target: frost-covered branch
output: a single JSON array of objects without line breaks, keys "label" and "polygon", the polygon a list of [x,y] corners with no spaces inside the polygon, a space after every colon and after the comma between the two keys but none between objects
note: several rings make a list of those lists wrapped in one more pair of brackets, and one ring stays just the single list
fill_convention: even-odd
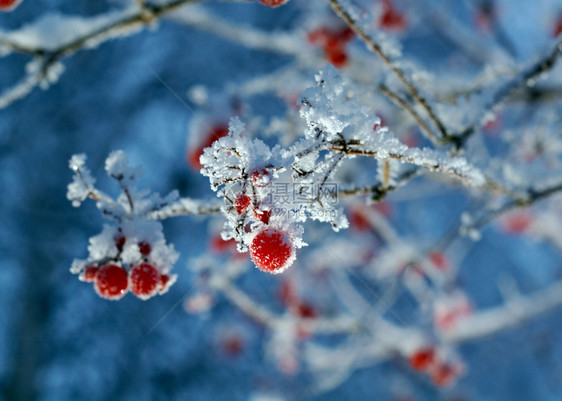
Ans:
[{"label": "frost-covered branch", "polygon": [[[91,23],[80,18],[69,17],[67,21],[59,16],[47,17],[36,22],[35,26],[24,27],[21,31],[7,32],[0,33],[0,48],[6,52],[15,52],[33,56],[34,60],[28,69],[25,77],[17,84],[0,94],[0,108],[4,108],[16,101],[24,97],[39,85],[46,86],[55,81],[63,70],[60,61],[84,49],[95,47],[104,42],[133,34],[156,23],[159,19],[172,13],[184,6],[201,1],[202,0],[176,0],[161,4],[152,4],[142,3],[142,7],[136,7],[92,19]],[[68,37],[70,33],[78,29],[79,33],[77,37]],[[54,24],[57,35],[52,34]],[[37,37],[41,38],[39,42],[35,41]],[[28,36],[28,32],[34,33]]]},{"label": "frost-covered branch", "polygon": [[348,1],[330,0],[332,7],[336,12],[354,31],[367,45],[370,49],[380,56],[383,61],[385,62],[404,85],[410,93],[415,101],[425,110],[429,118],[435,125],[442,138],[450,137],[448,131],[443,123],[431,106],[426,98],[407,75],[396,60],[386,51],[385,47],[381,44],[371,35],[367,31],[355,16],[359,11],[353,9],[353,6]]},{"label": "frost-covered branch", "polygon": [[520,88],[526,85],[532,87],[539,78],[553,68],[562,50],[562,38],[558,38],[548,51],[543,56],[518,72],[514,77],[501,84],[494,92],[481,108],[481,112],[476,121],[467,127],[461,132],[453,135],[448,139],[454,142],[459,149],[473,133],[484,123],[486,115],[492,110],[497,109],[506,99]]},{"label": "frost-covered branch", "polygon": [[545,313],[562,305],[562,282],[556,282],[545,289],[526,296],[518,295],[506,300],[503,305],[478,312],[461,320],[452,328],[443,333],[444,340],[451,343],[457,343],[476,340],[511,328],[524,323],[528,320],[534,318],[540,314]]},{"label": "frost-covered branch", "polygon": [[558,181],[553,183],[551,179],[550,181],[542,184],[535,185],[518,195],[517,199],[513,199],[499,206],[493,208],[484,212],[482,216],[474,220],[470,219],[466,223],[461,225],[461,230],[464,232],[469,232],[483,227],[500,216],[514,209],[518,208],[527,207],[539,201],[558,193],[562,192],[562,183]]},{"label": "frost-covered branch", "polygon": [[427,138],[431,140],[433,144],[438,144],[444,142],[437,138],[432,130],[423,119],[415,109],[411,106],[409,102],[394,91],[389,88],[385,85],[380,85],[380,91],[384,94],[398,106],[408,111],[408,112],[414,119],[425,134]]},{"label": "frost-covered branch", "polygon": [[434,155],[427,149],[422,150],[416,149],[402,149],[402,152],[385,151],[383,156],[378,150],[366,149],[357,146],[353,143],[349,143],[344,145],[335,144],[329,150],[345,153],[347,155],[363,156],[379,158],[389,158],[424,167],[432,171],[439,172],[460,180],[468,186],[480,186],[485,184],[485,179],[478,170],[473,170],[463,159],[444,159],[440,156]]},{"label": "frost-covered branch", "polygon": [[299,45],[300,38],[292,34],[281,32],[266,32],[251,28],[231,23],[201,8],[193,8],[172,15],[171,19],[187,25],[199,30],[211,33],[217,36],[233,42],[242,44],[246,47],[266,51],[295,56],[304,56],[303,51],[303,47]]}]

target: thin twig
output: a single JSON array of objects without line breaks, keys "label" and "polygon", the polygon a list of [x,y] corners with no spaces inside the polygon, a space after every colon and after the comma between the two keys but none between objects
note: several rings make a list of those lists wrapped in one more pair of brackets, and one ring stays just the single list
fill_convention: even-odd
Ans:
[{"label": "thin twig", "polygon": [[478,119],[458,134],[447,139],[453,142],[459,150],[466,141],[476,130],[480,125],[483,118],[486,113],[502,104],[508,97],[521,87],[530,83],[541,75],[553,68],[562,50],[562,37],[560,37],[556,43],[546,56],[533,63],[528,67],[524,69],[516,76],[507,82],[498,89],[490,101],[482,108],[482,112]]},{"label": "thin twig", "polygon": [[331,5],[334,10],[346,23],[367,45],[371,50],[378,54],[405,86],[413,97],[427,113],[429,118],[435,125],[443,138],[448,138],[449,134],[446,128],[433,109],[429,104],[426,98],[406,76],[404,72],[395,62],[383,49],[381,45],[373,38],[366,33],[344,8],[338,0],[330,0]]},{"label": "thin twig", "polygon": [[406,100],[401,97],[396,93],[392,91],[386,86],[384,84],[379,86],[379,90],[384,94],[397,105],[405,109],[415,119],[419,126],[426,135],[428,139],[430,139],[433,144],[439,144],[443,141],[439,139],[432,130],[423,119]]}]

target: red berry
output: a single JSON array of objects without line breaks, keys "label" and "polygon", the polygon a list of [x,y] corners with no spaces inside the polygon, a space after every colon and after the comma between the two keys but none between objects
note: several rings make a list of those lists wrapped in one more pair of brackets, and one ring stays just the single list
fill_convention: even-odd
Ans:
[{"label": "red berry", "polygon": [[278,7],[286,3],[289,0],[257,0],[262,4],[271,7]]},{"label": "red berry", "polygon": [[371,227],[371,223],[363,211],[356,209],[351,210],[349,218],[351,227],[360,232],[368,231]]},{"label": "red berry", "polygon": [[316,317],[317,313],[315,309],[309,304],[305,303],[301,303],[296,307],[296,312],[297,316],[298,316],[305,319],[312,319]]},{"label": "red berry", "polygon": [[269,185],[271,179],[270,174],[266,169],[261,169],[255,171],[250,174],[250,178],[254,186],[259,187],[264,187],[268,185]]},{"label": "red berry", "polygon": [[147,256],[150,254],[151,250],[151,246],[149,243],[145,242],[139,242],[138,244],[139,250],[142,255]]},{"label": "red berry", "polygon": [[242,339],[237,334],[232,334],[223,339],[221,344],[223,350],[227,355],[231,357],[235,357],[242,353],[244,345]]},{"label": "red berry", "polygon": [[169,276],[164,274],[165,275],[161,275],[160,280],[160,285],[161,287],[165,287],[169,281],[170,279],[170,277]]},{"label": "red berry", "polygon": [[244,193],[241,193],[236,196],[234,203],[234,206],[236,211],[239,215],[243,214],[250,205],[251,204],[251,200],[249,196]]},{"label": "red berry", "polygon": [[382,2],[383,12],[379,20],[379,26],[384,29],[391,30],[395,30],[400,31],[405,29],[406,25],[406,19],[404,15],[398,10],[394,6],[390,0],[383,0]]},{"label": "red berry", "polygon": [[447,363],[443,363],[436,366],[434,370],[431,373],[431,379],[435,385],[443,387],[444,386],[449,386],[453,381],[461,372],[462,368],[458,366]]},{"label": "red berry", "polygon": [[87,266],[84,270],[83,272],[82,279],[87,282],[93,282],[95,278],[98,271],[98,267],[94,266]]},{"label": "red berry", "polygon": [[321,27],[308,34],[308,39],[310,43],[319,45],[324,51],[326,59],[331,62],[335,66],[340,68],[347,64],[348,58],[345,48],[347,44],[354,36],[354,32],[349,27],[345,27],[337,30],[329,30],[323,27]]},{"label": "red berry", "polygon": [[254,217],[258,220],[267,225],[268,224],[272,214],[272,210],[267,210],[255,209],[254,212]]},{"label": "red berry", "polygon": [[347,63],[348,61],[348,57],[344,50],[338,48],[338,49],[331,51],[328,52],[327,57],[328,61],[333,64],[336,68],[340,68],[344,67]]},{"label": "red berry", "polygon": [[161,280],[159,271],[153,266],[147,263],[143,263],[136,266],[130,271],[129,278],[129,287],[132,293],[141,299],[145,300],[155,295],[158,291]]},{"label": "red berry", "polygon": [[446,271],[450,270],[451,265],[447,257],[442,252],[434,251],[429,254],[429,257],[431,261],[438,269],[442,271]]},{"label": "red berry", "polygon": [[284,232],[276,228],[266,228],[259,232],[253,239],[250,246],[250,255],[253,262],[260,270],[276,274],[283,271],[292,264],[294,257],[294,250],[293,245],[288,235]]},{"label": "red berry", "polygon": [[204,153],[204,149],[211,146],[217,140],[228,135],[229,130],[227,125],[217,125],[212,128],[204,134],[204,139],[202,143],[195,147],[189,150],[187,155],[187,159],[192,168],[199,170],[203,167],[200,162],[200,156]]},{"label": "red berry", "polygon": [[161,274],[159,283],[158,287],[158,291],[159,295],[162,295],[168,292],[169,288],[175,283],[177,276],[175,275]]},{"label": "red berry", "polygon": [[426,348],[422,348],[413,353],[409,358],[409,363],[412,368],[417,371],[425,371],[434,363],[436,355],[435,354],[435,349],[428,347]]},{"label": "red berry", "polygon": [[99,296],[111,300],[119,300],[126,294],[128,286],[127,273],[124,269],[116,265],[111,264],[100,267],[98,270],[94,280],[94,287]]},{"label": "red berry", "polygon": [[0,10],[5,11],[10,11],[17,7],[21,1],[22,0],[0,0]]},{"label": "red berry", "polygon": [[126,241],[126,237],[121,235],[115,238],[115,245],[118,251],[120,252],[122,251]]}]

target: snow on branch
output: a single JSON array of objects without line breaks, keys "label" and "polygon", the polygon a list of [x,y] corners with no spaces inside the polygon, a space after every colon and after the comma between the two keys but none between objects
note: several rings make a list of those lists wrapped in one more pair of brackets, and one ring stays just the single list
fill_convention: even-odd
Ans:
[{"label": "snow on branch", "polygon": [[526,296],[518,295],[506,300],[503,305],[481,311],[466,317],[458,322],[453,328],[444,332],[443,335],[444,340],[451,343],[457,343],[471,341],[498,333],[524,323],[528,320],[562,305],[562,282],[555,282],[545,289]]},{"label": "snow on branch", "polygon": [[[370,20],[361,21],[361,11],[356,9],[351,1],[345,0],[330,0],[333,9],[354,31],[367,45],[371,50],[381,57],[381,58],[404,85],[417,103],[424,109],[428,117],[438,130],[439,135],[442,139],[449,137],[448,131],[441,119],[437,115],[427,98],[408,76],[396,58],[397,52],[393,50],[393,46],[388,44],[389,40],[384,34],[369,27]],[[431,137],[438,137],[434,133]]]},{"label": "snow on branch", "polygon": [[483,93],[476,97],[483,99],[478,107],[478,113],[476,119],[463,130],[458,133],[454,133],[449,139],[455,142],[459,149],[462,145],[474,132],[488,121],[490,113],[497,108],[518,89],[524,86],[533,87],[538,79],[542,77],[554,67],[562,50],[562,39],[558,38],[544,54],[538,57],[528,65],[516,72],[514,77],[504,80],[494,87],[483,89]]},{"label": "snow on branch", "polygon": [[37,86],[47,87],[57,80],[63,69],[60,61],[83,49],[93,48],[107,41],[121,37],[131,35],[157,22],[159,18],[164,17],[186,5],[200,1],[201,0],[176,0],[161,4],[151,4],[143,3],[134,7],[92,18],[87,18],[57,14],[46,15],[33,23],[13,32],[0,32],[0,53],[4,56],[12,52],[22,53],[34,57],[28,66],[25,77],[18,83],[0,93],[0,108],[4,108],[27,95]]}]

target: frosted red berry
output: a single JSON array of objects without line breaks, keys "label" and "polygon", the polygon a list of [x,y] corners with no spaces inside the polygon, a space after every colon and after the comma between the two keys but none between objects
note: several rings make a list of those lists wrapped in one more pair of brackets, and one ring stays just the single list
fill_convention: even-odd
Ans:
[{"label": "frosted red berry", "polygon": [[97,273],[94,280],[94,288],[100,297],[111,300],[117,300],[122,298],[126,294],[128,286],[128,281],[127,272],[122,267],[112,264],[105,265],[98,269]]},{"label": "frosted red berry", "polygon": [[138,245],[140,253],[144,256],[148,256],[151,252],[151,246],[149,243],[145,242],[139,242]]},{"label": "frosted red berry", "polygon": [[258,0],[260,4],[265,5],[271,7],[278,7],[288,2],[288,0]]},{"label": "frosted red berry", "polygon": [[84,269],[83,276],[83,280],[87,282],[92,282],[94,281],[98,271],[98,267],[94,266],[88,266]]},{"label": "frosted red berry", "polygon": [[244,213],[250,205],[251,204],[251,200],[249,196],[244,193],[239,193],[236,197],[234,201],[234,205],[236,212],[240,215]]},{"label": "frosted red berry", "polygon": [[430,347],[425,347],[427,348],[422,348],[416,351],[409,357],[408,361],[413,370],[420,371],[425,371],[433,364],[435,360],[436,354],[434,349]]},{"label": "frosted red berry", "polygon": [[255,209],[254,211],[254,215],[256,219],[267,225],[269,222],[272,214],[272,210],[267,210]]},{"label": "frosted red berry", "polygon": [[162,274],[160,277],[159,289],[158,290],[159,294],[162,294],[168,291],[171,282],[170,280],[170,276],[166,274]]},{"label": "frosted red berry", "polygon": [[21,1],[22,0],[0,0],[0,10],[3,11],[10,11],[17,7]]},{"label": "frosted red berry", "polygon": [[165,294],[169,289],[175,282],[177,278],[177,275],[161,274],[159,283],[158,288],[158,294],[161,295]]},{"label": "frosted red berry", "polygon": [[253,262],[260,270],[275,274],[280,273],[292,264],[294,257],[294,249],[291,240],[286,232],[276,228],[266,228],[259,232],[253,239],[250,246],[250,255]]},{"label": "frosted red berry", "polygon": [[118,251],[120,252],[122,251],[126,241],[126,237],[121,235],[115,238],[115,245]]},{"label": "frosted red berry", "polygon": [[161,281],[160,273],[154,266],[148,263],[143,263],[136,266],[130,271],[129,278],[129,287],[132,293],[141,299],[145,300],[153,296],[158,292]]}]

